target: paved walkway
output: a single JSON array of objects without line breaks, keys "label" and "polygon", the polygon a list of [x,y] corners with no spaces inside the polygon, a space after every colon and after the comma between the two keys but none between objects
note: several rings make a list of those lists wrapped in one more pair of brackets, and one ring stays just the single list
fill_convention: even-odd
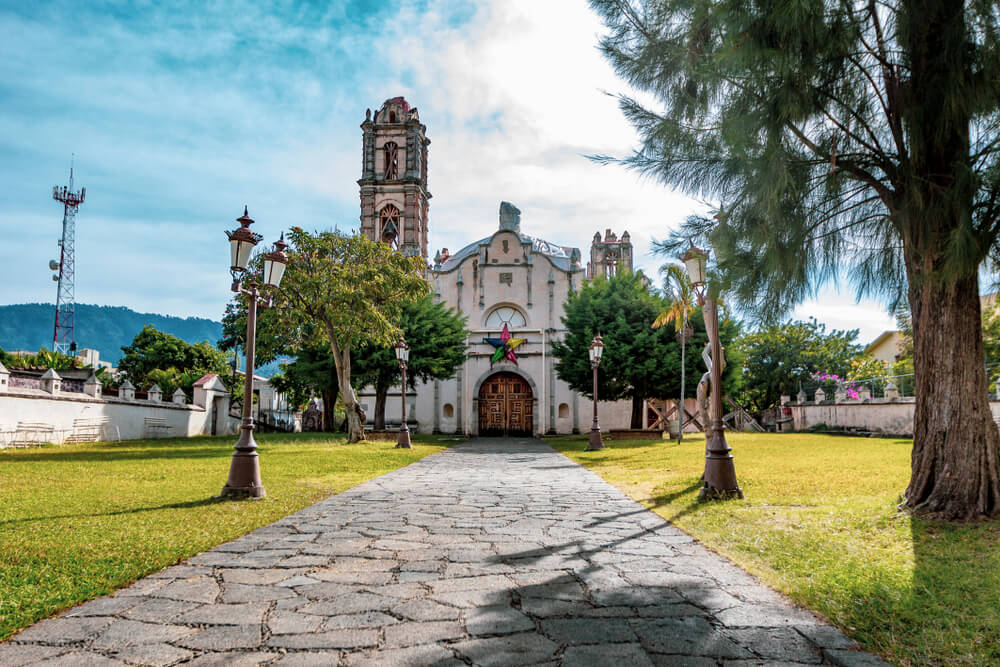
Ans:
[{"label": "paved walkway", "polygon": [[366,483],[140,581],[110,597],[94,600],[30,627],[0,647],[0,664],[91,665],[151,664],[234,665],[601,665],[734,665],[799,663],[880,664],[836,630],[788,602],[592,474],[536,440],[480,440],[463,444]]}]

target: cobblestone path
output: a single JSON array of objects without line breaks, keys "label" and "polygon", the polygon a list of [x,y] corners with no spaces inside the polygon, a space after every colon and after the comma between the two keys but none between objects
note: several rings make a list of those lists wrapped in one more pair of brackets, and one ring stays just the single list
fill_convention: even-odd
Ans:
[{"label": "cobblestone path", "polygon": [[480,440],[465,443],[359,486],[140,581],[110,597],[94,600],[30,627],[0,646],[0,664],[93,665],[149,664],[248,665],[630,665],[882,664],[833,628],[785,600],[589,472],[536,440]]}]

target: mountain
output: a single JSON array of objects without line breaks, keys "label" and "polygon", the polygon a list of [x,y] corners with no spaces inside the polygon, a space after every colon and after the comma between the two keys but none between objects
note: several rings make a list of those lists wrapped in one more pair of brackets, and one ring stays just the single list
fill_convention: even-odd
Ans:
[{"label": "mountain", "polygon": [[[122,355],[121,347],[129,345],[145,324],[151,324],[159,330],[176,336],[190,343],[195,343],[206,340],[215,345],[222,335],[221,322],[195,317],[182,318],[158,314],[140,313],[125,307],[75,304],[75,340],[79,348],[98,349],[101,359],[116,364]],[[0,305],[0,348],[7,350],[26,350],[34,352],[43,346],[48,347],[52,345],[55,306],[51,304],[31,303],[27,304]]]}]

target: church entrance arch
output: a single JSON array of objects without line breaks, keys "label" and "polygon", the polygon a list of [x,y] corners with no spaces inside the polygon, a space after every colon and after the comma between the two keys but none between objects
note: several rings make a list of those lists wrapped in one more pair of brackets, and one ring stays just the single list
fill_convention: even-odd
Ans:
[{"label": "church entrance arch", "polygon": [[480,386],[478,399],[479,417],[478,435],[483,436],[531,436],[533,432],[533,408],[534,398],[532,389],[528,381],[519,375],[509,372],[498,372],[485,379]]}]

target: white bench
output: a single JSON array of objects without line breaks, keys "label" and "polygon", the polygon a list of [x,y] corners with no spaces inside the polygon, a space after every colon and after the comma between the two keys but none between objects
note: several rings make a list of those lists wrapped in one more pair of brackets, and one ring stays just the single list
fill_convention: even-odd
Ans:
[{"label": "white bench", "polygon": [[16,447],[21,446],[39,445],[50,442],[54,442],[58,439],[56,435],[56,429],[52,424],[37,422],[18,422],[11,445]]},{"label": "white bench", "polygon": [[144,418],[145,436],[149,438],[164,437],[169,437],[171,426],[168,425],[165,418],[147,417]]},{"label": "white bench", "polygon": [[104,432],[105,427],[109,421],[109,417],[94,417],[90,418],[78,418],[74,420],[73,431],[67,439],[67,443],[95,442],[101,440]]}]

